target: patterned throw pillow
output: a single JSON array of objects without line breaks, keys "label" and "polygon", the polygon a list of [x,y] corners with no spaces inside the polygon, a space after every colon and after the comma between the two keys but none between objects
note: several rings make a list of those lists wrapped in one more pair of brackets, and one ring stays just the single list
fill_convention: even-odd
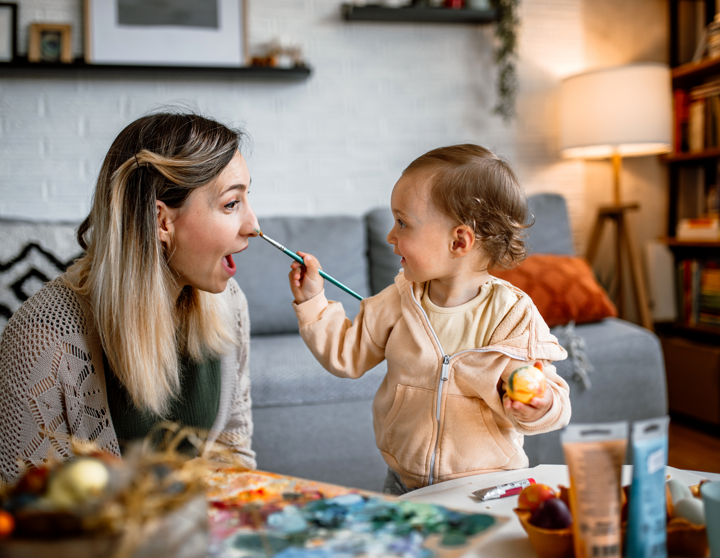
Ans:
[{"label": "patterned throw pillow", "polygon": [[66,224],[34,223],[1,219],[0,224],[0,280],[0,334],[13,313],[20,307],[22,303],[36,293],[45,283],[61,274],[82,252],[75,238],[76,224]]},{"label": "patterned throw pillow", "polygon": [[571,321],[582,323],[598,321],[604,318],[617,316],[617,310],[605,291],[598,283],[590,266],[585,259],[577,257],[546,254],[532,254],[518,267],[511,270],[491,270],[492,275],[512,283],[529,295],[537,307],[540,313],[550,327],[567,324]]}]

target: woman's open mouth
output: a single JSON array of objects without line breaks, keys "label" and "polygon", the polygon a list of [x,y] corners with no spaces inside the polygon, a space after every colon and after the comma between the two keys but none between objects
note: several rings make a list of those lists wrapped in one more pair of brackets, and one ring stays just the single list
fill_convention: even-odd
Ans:
[{"label": "woman's open mouth", "polygon": [[228,254],[222,258],[222,263],[223,267],[229,275],[233,276],[236,271],[236,266],[232,257],[232,254]]}]

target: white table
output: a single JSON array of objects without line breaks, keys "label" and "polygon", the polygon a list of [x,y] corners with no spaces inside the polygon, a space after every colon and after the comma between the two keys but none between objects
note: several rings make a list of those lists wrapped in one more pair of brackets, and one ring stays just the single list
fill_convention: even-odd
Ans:
[{"label": "white table", "polygon": [[[570,486],[566,465],[541,465],[533,468],[466,477],[423,488],[399,497],[404,500],[433,503],[462,511],[478,513],[486,512],[494,515],[507,517],[511,520],[495,532],[476,550],[466,554],[464,558],[536,558],[536,555],[519,520],[513,511],[517,504],[517,495],[485,502],[479,501],[471,493],[480,489],[528,478],[534,478],[536,482],[548,485],[556,489],[558,485]],[[720,480],[720,474],[693,472],[667,467],[667,474],[689,486],[697,484],[703,479]],[[623,469],[623,485],[630,484],[633,466],[625,465]]]}]

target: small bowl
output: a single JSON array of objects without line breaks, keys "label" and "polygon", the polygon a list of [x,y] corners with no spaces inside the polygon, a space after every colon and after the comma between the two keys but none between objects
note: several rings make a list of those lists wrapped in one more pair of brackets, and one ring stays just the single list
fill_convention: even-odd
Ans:
[{"label": "small bowl", "polygon": [[530,518],[532,514],[530,511],[516,508],[514,511],[520,520],[523,527],[528,535],[530,542],[539,558],[574,558],[573,537],[573,532],[572,527],[561,529],[545,529],[534,526],[530,522]]},{"label": "small bowl", "polygon": [[707,556],[709,546],[707,537],[706,526],[702,525],[701,526],[695,525],[684,519],[678,518],[672,518],[667,525],[667,551],[668,555],[677,555],[689,557],[703,557]]}]

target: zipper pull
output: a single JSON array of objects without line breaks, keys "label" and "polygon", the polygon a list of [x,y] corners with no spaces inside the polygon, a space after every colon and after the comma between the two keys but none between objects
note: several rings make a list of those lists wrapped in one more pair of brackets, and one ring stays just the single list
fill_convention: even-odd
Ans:
[{"label": "zipper pull", "polygon": [[450,357],[446,355],[443,357],[443,361],[441,374],[441,378],[443,381],[447,381],[449,379],[448,372]]}]

